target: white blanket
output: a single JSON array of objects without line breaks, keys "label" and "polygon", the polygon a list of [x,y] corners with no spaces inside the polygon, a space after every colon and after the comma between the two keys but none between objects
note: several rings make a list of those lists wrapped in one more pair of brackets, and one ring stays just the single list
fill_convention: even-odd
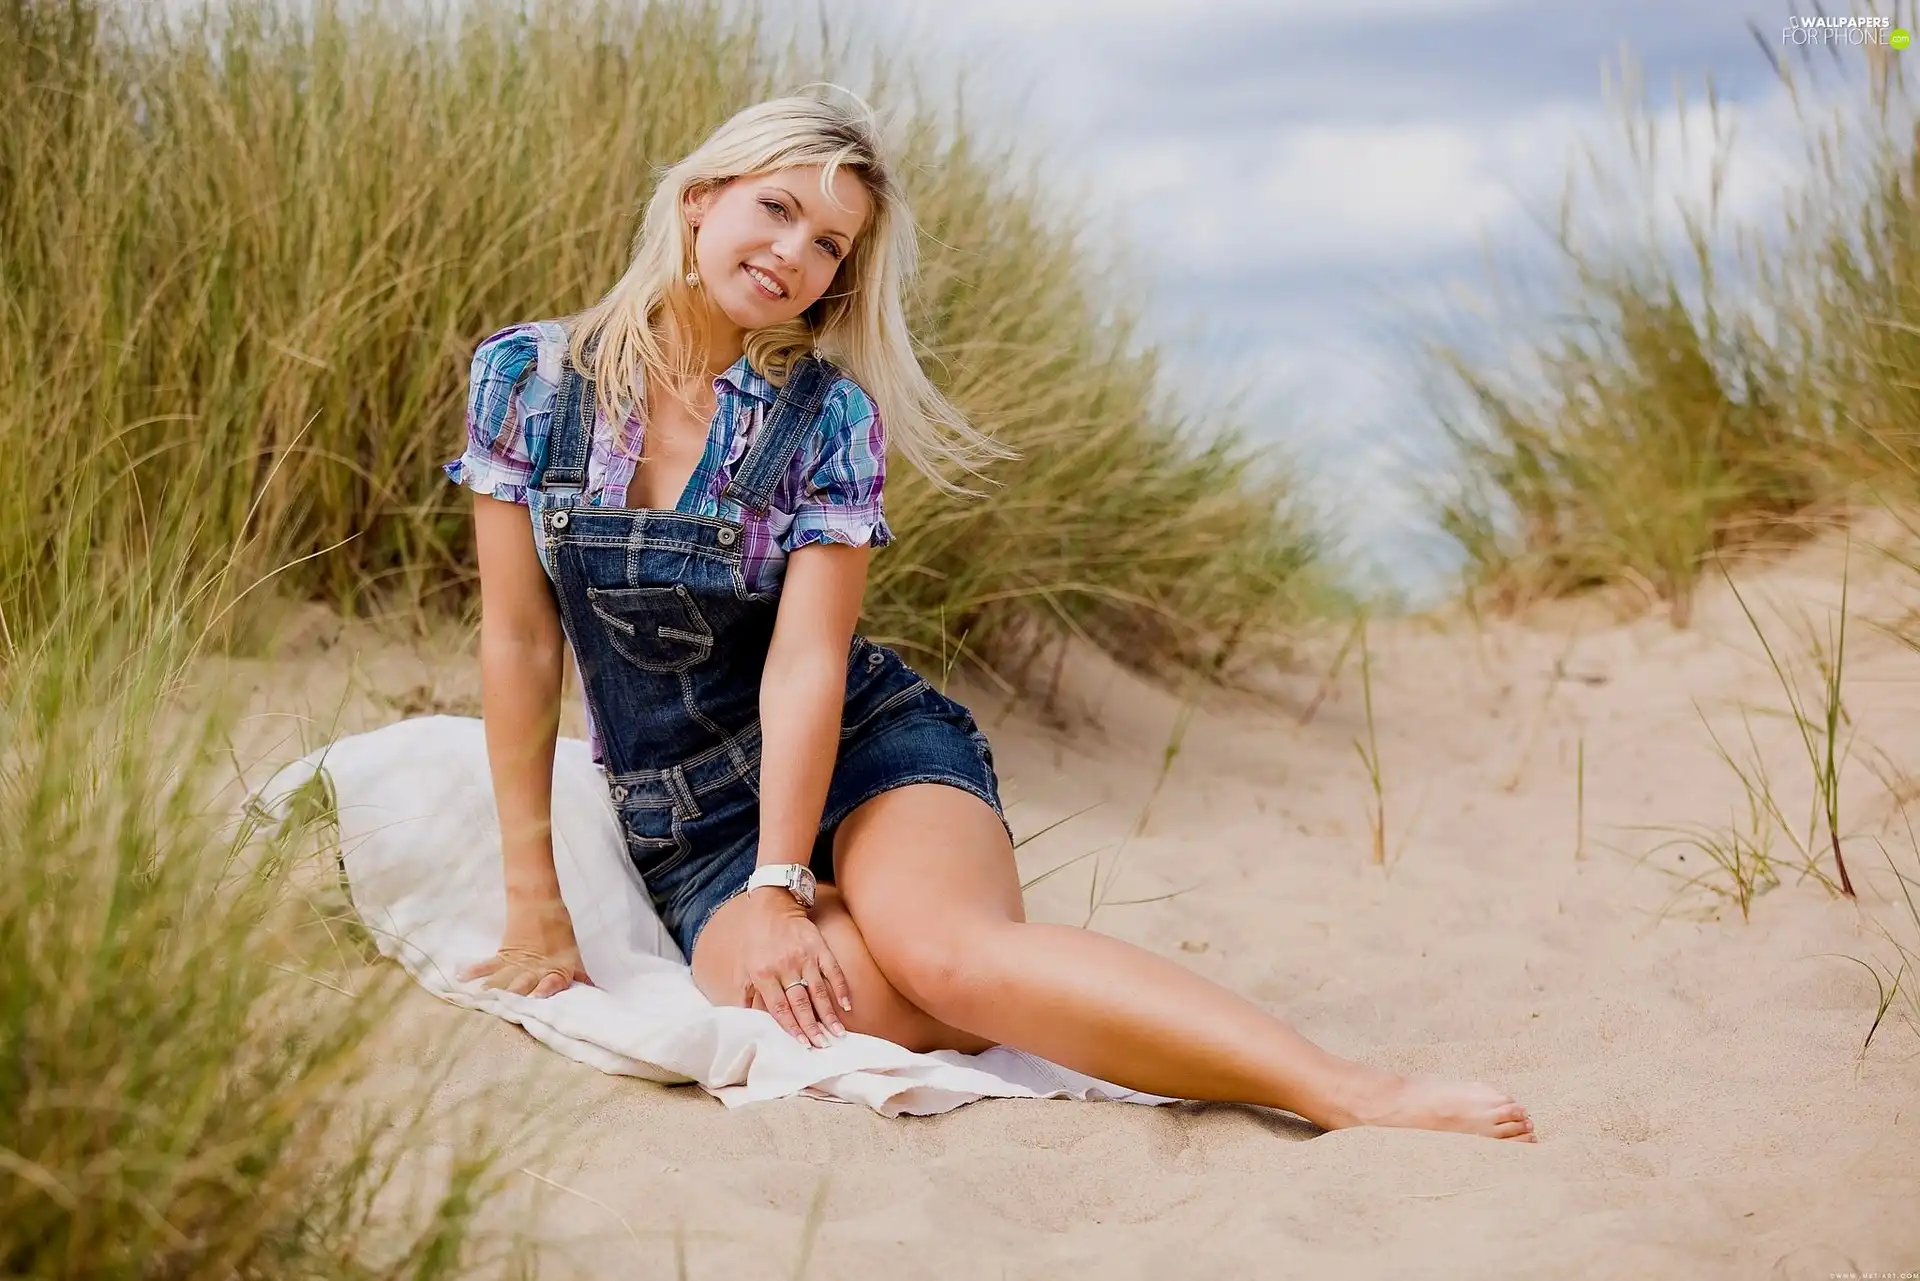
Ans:
[{"label": "white blanket", "polygon": [[713,1006],[700,994],[628,858],[616,817],[586,741],[562,738],[557,745],[553,800],[555,862],[586,969],[596,981],[544,999],[517,996],[455,978],[463,965],[490,955],[500,940],[505,910],[497,819],[482,723],[474,718],[430,715],[341,739],[279,770],[257,796],[269,812],[284,815],[292,791],[323,770],[336,801],[342,852],[354,908],[387,954],[436,997],[509,1020],[560,1053],[604,1071],[666,1082],[695,1081],[730,1106],[799,1094],[864,1104],[885,1115],[937,1113],[983,1097],[1049,1097],[1158,1103],[1170,1100],[1108,1084],[1004,1046],[980,1054],[916,1053],[879,1038],[851,1033],[822,1050],[798,1044],[765,1011]]}]

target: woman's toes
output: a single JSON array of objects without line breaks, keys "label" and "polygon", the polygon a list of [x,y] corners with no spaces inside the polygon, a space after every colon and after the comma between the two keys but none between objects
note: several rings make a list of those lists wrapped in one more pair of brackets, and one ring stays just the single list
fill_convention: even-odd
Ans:
[{"label": "woman's toes", "polygon": [[1500,1138],[1531,1138],[1532,1124],[1526,1109],[1509,1095],[1486,1084],[1458,1082],[1424,1074],[1390,1079],[1351,1111],[1352,1118],[1339,1124],[1402,1126],[1472,1133]]}]

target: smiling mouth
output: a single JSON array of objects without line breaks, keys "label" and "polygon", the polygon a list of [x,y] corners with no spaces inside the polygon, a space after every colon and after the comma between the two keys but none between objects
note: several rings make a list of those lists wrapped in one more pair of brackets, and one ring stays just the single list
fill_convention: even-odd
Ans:
[{"label": "smiling mouth", "polygon": [[770,289],[768,285],[772,278],[743,263],[742,270],[754,284],[757,290],[770,300],[784,300],[787,296],[785,289],[774,282],[774,288]]}]

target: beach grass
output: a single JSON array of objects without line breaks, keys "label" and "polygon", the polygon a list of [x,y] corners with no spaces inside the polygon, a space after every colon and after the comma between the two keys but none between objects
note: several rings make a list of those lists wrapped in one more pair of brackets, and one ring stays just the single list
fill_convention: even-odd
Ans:
[{"label": "beach grass", "polygon": [[[211,0],[166,23],[162,6],[10,0],[0,11],[0,260],[0,481],[11,497],[0,523],[0,602],[11,626],[31,630],[52,612],[78,565],[109,574],[141,558],[154,505],[186,501],[202,559],[242,550],[240,568],[347,613],[471,619],[478,606],[470,502],[437,468],[461,449],[468,361],[477,342],[502,326],[578,310],[619,277],[653,176],[743,105],[811,82],[860,76],[844,44],[774,46],[762,13],[693,0],[669,5],[478,0],[457,5]],[[923,275],[909,312],[929,372],[964,411],[1021,455],[987,474],[987,502],[946,497],[902,463],[888,481],[896,545],[874,559],[863,629],[933,666],[964,635],[968,655],[1014,685],[1057,637],[1077,633],[1140,670],[1222,669],[1229,658],[1271,651],[1327,585],[1325,540],[1287,477],[1222,422],[1183,417],[1140,325],[1146,303],[1123,275],[1124,247],[1092,243],[1048,204],[1043,170],[894,88],[899,60],[880,57],[870,96],[888,120],[923,236]],[[74,506],[89,512],[73,546],[48,547],[49,518]]]},{"label": "beach grass", "polygon": [[[0,1272],[45,1278],[418,1278],[505,1275],[528,1267],[516,1238],[489,1221],[521,1137],[484,1122],[528,1111],[447,1112],[432,1080],[370,1091],[371,1045],[407,981],[373,959],[322,859],[330,805],[321,785],[298,794],[289,819],[245,807],[234,738],[241,691],[205,678],[206,662],[263,649],[286,598],[427,627],[477,613],[470,500],[438,471],[462,447],[465,382],[473,346],[496,328],[578,309],[618,277],[654,174],[741,106],[815,80],[855,78],[844,48],[773,48],[758,17],[709,3],[394,4],[236,0],[181,7],[79,0],[0,0],[0,520],[0,1224]],[[957,403],[1021,455],[988,474],[989,501],[954,500],[899,466],[887,495],[898,544],[875,560],[863,629],[946,673],[961,656],[1016,689],[1057,637],[1078,636],[1159,677],[1214,677],[1272,650],[1330,587],[1323,539],[1287,477],[1219,422],[1183,419],[1140,328],[1144,305],[1120,276],[1121,249],[1085,243],[1045,202],[1044,173],[907,97],[881,73],[872,97],[891,118],[926,249],[910,317],[930,372]]]},{"label": "beach grass", "polygon": [[331,801],[324,788],[304,788],[282,814],[235,804],[234,693],[194,673],[207,625],[191,602],[233,593],[181,570],[185,535],[156,526],[155,557],[116,576],[78,580],[50,620],[6,650],[0,676],[0,1099],[0,1273],[21,1278],[444,1278],[513,1275],[520,1246],[478,1216],[503,1183],[508,1129],[454,1117],[432,1107],[436,1068],[376,1099],[361,1089],[376,1069],[369,1040],[392,1019],[404,976],[368,961],[327,878]]},{"label": "beach grass", "polygon": [[[1703,893],[1751,920],[1757,899],[1792,879],[1859,903],[1851,865],[1885,863],[1895,887],[1889,923],[1878,904],[1861,904],[1862,919],[1887,946],[1871,957],[1835,954],[1867,971],[1874,985],[1873,1014],[1858,1048],[1863,1056],[1894,1012],[1920,1034],[1920,847],[1910,813],[1911,778],[1891,759],[1879,766],[1896,815],[1880,834],[1850,833],[1843,823],[1842,773],[1857,744],[1842,688],[1850,607],[1844,569],[1838,604],[1823,626],[1804,622],[1792,654],[1770,635],[1735,577],[1743,567],[1820,534],[1840,534],[1851,551],[1862,512],[1881,512],[1909,536],[1877,549],[1920,580],[1912,542],[1920,523],[1920,169],[1920,112],[1899,54],[1869,46],[1847,49],[1836,93],[1830,66],[1772,58],[1801,131],[1801,184],[1781,192],[1772,229],[1737,222],[1724,211],[1735,129],[1708,82],[1702,136],[1690,138],[1686,95],[1665,110],[1650,105],[1629,59],[1611,84],[1615,147],[1587,147],[1576,157],[1551,230],[1557,284],[1549,304],[1497,305],[1460,335],[1429,344],[1437,420],[1454,445],[1454,469],[1428,488],[1430,514],[1461,551],[1468,614],[1598,591],[1687,627],[1702,583],[1722,578],[1761,648],[1786,705],[1780,712],[1741,709],[1742,743],[1699,714],[1717,757],[1739,787],[1726,817],[1638,827],[1655,839],[1643,857],[1674,856],[1675,900]],[[1811,798],[1804,821],[1788,816],[1754,730],[1755,714],[1791,720]],[[1674,144],[1704,159],[1704,193],[1690,203],[1670,183]],[[1920,654],[1920,611],[1874,625]],[[1892,25],[1914,26],[1914,5],[1897,0]],[[1586,804],[1583,741],[1576,807]]]},{"label": "beach grass", "polygon": [[[1470,588],[1505,606],[1606,587],[1665,608],[1676,627],[1689,623],[1695,590],[1716,561],[1788,546],[1867,505],[1912,505],[1920,442],[1913,376],[1920,286],[1920,171],[1915,164],[1913,95],[1887,49],[1856,49],[1858,93],[1803,97],[1805,74],[1790,58],[1775,62],[1803,129],[1804,183],[1781,195],[1772,232],[1737,221],[1723,208],[1735,130],[1709,82],[1704,113],[1690,117],[1684,94],[1666,111],[1651,106],[1627,63],[1613,97],[1614,149],[1591,146],[1578,157],[1554,226],[1558,290],[1545,314],[1519,332],[1505,313],[1485,332],[1433,344],[1429,354],[1447,394],[1435,402],[1456,448],[1456,470],[1431,492],[1433,513],[1464,554]],[[1700,157],[1705,193],[1682,200],[1661,177],[1676,144]]]},{"label": "beach grass", "polygon": [[1367,777],[1369,798],[1368,823],[1371,840],[1371,863],[1384,866],[1387,857],[1385,786],[1374,716],[1371,654],[1367,634],[1368,620],[1363,616],[1358,622],[1365,736],[1364,743],[1356,738],[1353,744]]}]

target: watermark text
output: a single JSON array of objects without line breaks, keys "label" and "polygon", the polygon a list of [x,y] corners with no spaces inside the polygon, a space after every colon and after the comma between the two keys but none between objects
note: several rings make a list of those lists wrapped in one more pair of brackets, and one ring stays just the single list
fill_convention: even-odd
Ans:
[{"label": "watermark text", "polygon": [[1906,48],[1912,40],[1909,31],[1894,26],[1890,16],[1794,16],[1788,18],[1782,32],[1782,44],[1806,46],[1821,45],[1883,46],[1897,50]]}]

